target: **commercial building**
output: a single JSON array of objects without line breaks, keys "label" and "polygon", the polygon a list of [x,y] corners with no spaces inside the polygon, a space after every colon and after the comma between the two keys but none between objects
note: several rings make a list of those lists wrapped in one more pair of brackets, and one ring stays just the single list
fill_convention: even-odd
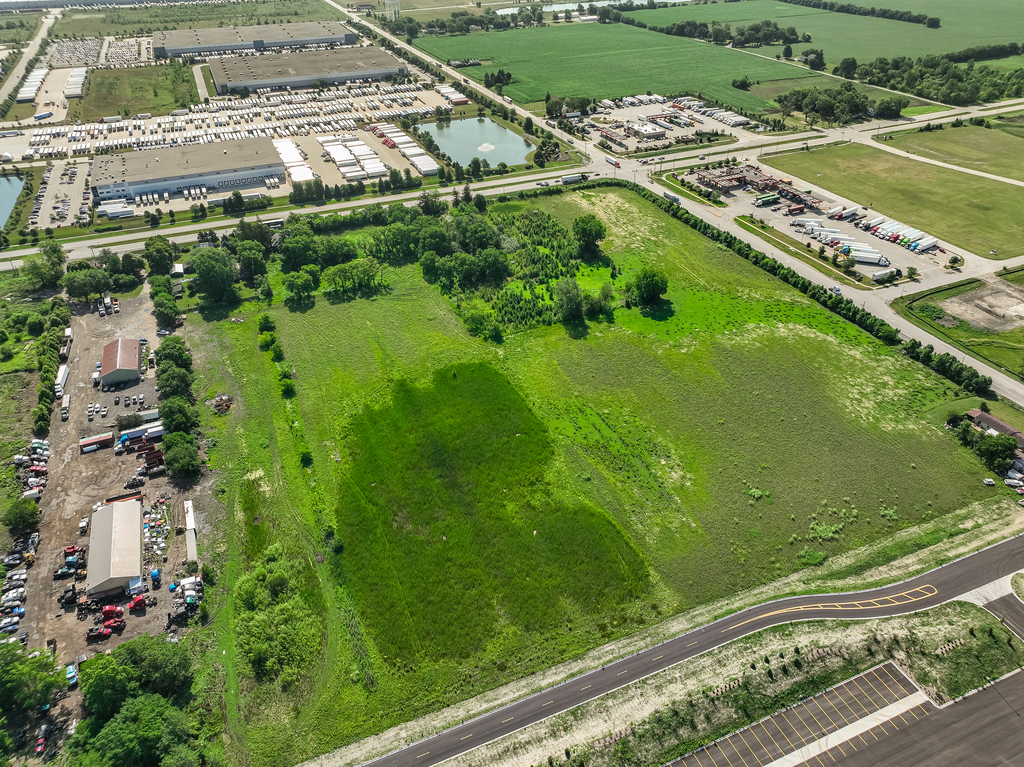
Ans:
[{"label": "commercial building", "polygon": [[625,133],[639,139],[645,139],[652,140],[665,138],[666,130],[662,127],[649,122],[627,123],[624,129]]},{"label": "commercial building", "polygon": [[88,594],[100,593],[116,588],[129,588],[142,580],[142,506],[138,500],[111,503],[92,513],[89,558],[86,586]]},{"label": "commercial building", "polygon": [[130,381],[140,380],[140,369],[143,365],[141,343],[136,339],[119,339],[104,346],[101,363],[100,378],[103,385],[115,384]]},{"label": "commercial building", "polygon": [[92,180],[92,192],[98,200],[119,199],[133,200],[141,194],[174,194],[192,186],[228,192],[250,186],[265,186],[264,179],[270,177],[283,177],[285,169],[269,138],[254,138],[228,142],[198,144],[144,151],[105,155],[95,158]]},{"label": "commercial building", "polygon": [[369,46],[328,50],[275,53],[252,56],[243,55],[211,59],[209,63],[218,94],[227,94],[231,89],[255,91],[263,88],[276,89],[312,87],[322,80],[332,85],[358,80],[381,80],[388,76],[408,76],[407,64],[379,47]]},{"label": "commercial building", "polygon": [[280,48],[292,48],[313,45],[354,45],[358,40],[358,35],[342,23],[335,21],[310,21],[291,24],[275,24],[252,26],[236,26],[199,29],[157,31],[153,36],[153,50],[156,57],[167,58],[194,55],[205,55],[252,51]]}]

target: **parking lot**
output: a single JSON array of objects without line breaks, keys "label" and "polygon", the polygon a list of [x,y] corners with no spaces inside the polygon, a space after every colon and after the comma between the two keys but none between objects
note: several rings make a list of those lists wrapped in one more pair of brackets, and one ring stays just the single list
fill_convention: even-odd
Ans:
[{"label": "parking lot", "polygon": [[88,219],[91,194],[89,187],[89,175],[92,165],[91,161],[70,161],[56,163],[45,171],[30,220],[30,226],[44,229],[48,227],[55,228],[72,224],[78,215]]},{"label": "parking lot", "polygon": [[671,763],[675,767],[734,767],[738,765],[766,767],[784,758],[789,765],[807,764],[819,767],[834,763],[836,759],[879,740],[929,715],[936,708],[929,702],[917,702],[924,697],[904,674],[891,663],[887,663],[813,697]]},{"label": "parking lot", "polygon": [[[184,576],[185,538],[174,530],[184,521],[184,503],[192,494],[175,486],[166,476],[145,481],[139,490],[125,490],[125,482],[138,476],[139,454],[130,451],[116,455],[112,446],[85,454],[79,448],[79,440],[106,432],[116,432],[115,415],[140,410],[139,397],[150,406],[158,405],[153,371],[119,391],[104,392],[91,381],[105,344],[118,338],[146,338],[152,344],[159,342],[147,292],[138,298],[121,300],[119,313],[100,318],[94,305],[72,305],[74,339],[69,356],[69,379],[64,391],[72,397],[68,421],[61,421],[60,409],[55,407],[49,440],[48,480],[40,498],[41,521],[34,563],[26,568],[24,614],[19,627],[30,649],[52,648],[59,665],[74,664],[68,673],[77,673],[83,655],[86,659],[144,633],[164,633],[173,603],[166,586],[173,580]],[[75,609],[81,595],[59,599],[73,586],[84,594],[85,576],[74,572],[88,567],[89,534],[80,532],[82,518],[90,519],[95,505],[132,492],[141,493],[144,527],[143,572],[160,569],[163,583],[159,589],[147,582],[143,607],[130,610],[127,596],[104,597],[104,603],[122,607],[124,626],[113,625],[112,634],[87,641],[87,630],[101,628],[107,618],[94,609]],[[79,692],[75,686],[67,697],[56,700],[52,712],[26,724],[30,733],[46,722],[58,731],[81,717]],[[97,403],[101,410],[89,420],[88,403]],[[55,749],[61,738],[50,740]]]}]

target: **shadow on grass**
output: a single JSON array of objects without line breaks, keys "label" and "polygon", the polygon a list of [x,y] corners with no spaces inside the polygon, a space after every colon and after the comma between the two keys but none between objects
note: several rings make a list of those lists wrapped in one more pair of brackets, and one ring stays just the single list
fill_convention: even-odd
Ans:
[{"label": "shadow on grass", "polygon": [[660,299],[656,302],[648,305],[640,305],[639,310],[643,317],[657,321],[665,321],[674,317],[675,313],[673,302],[668,299]]},{"label": "shadow on grass", "polygon": [[575,340],[581,340],[585,338],[589,335],[589,328],[587,322],[582,320],[564,321],[561,323],[565,329],[568,336]]},{"label": "shadow on grass", "polygon": [[316,302],[315,296],[311,295],[306,296],[290,295],[284,299],[284,304],[289,311],[295,313],[305,313],[315,308]]}]

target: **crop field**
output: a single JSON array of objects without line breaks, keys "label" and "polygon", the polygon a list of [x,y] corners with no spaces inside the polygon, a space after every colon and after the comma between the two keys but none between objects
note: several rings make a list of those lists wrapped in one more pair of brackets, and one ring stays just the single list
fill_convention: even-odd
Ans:
[{"label": "crop field", "polygon": [[946,129],[927,132],[910,132],[897,134],[887,145],[930,159],[1009,178],[1024,181],[1024,140],[1011,132],[974,126],[951,129],[947,125]]},{"label": "crop field", "polygon": [[175,109],[182,103],[197,103],[198,94],[190,67],[183,70],[184,77],[177,76],[172,66],[123,69],[95,70],[90,75],[87,86],[87,91],[78,108],[81,120],[88,122],[112,115],[143,112],[166,114]]},{"label": "crop field", "polygon": [[[563,660],[672,614],[795,571],[817,556],[845,552],[986,497],[976,459],[918,416],[952,398],[953,386],[624,191],[619,189],[496,206],[501,212],[540,207],[565,224],[592,211],[610,227],[603,249],[624,276],[653,260],[669,273],[670,293],[653,310],[617,309],[615,319],[568,331],[560,325],[512,335],[499,347],[471,338],[445,298],[410,265],[388,272],[389,292],[373,299],[327,300],[290,309],[278,297],[268,309],[298,390],[293,400],[280,397],[277,366],[256,345],[258,305],[216,314],[189,323],[206,398],[229,392],[237,403],[227,417],[206,416],[205,429],[233,528],[227,559],[255,567],[277,543],[285,548],[305,617],[281,660],[282,676],[270,682],[246,648],[251,627],[247,589],[231,589],[217,636],[238,636],[226,662],[242,680],[227,701],[233,743],[252,766],[292,764]],[[589,291],[610,279],[610,262],[586,265],[578,281]]]},{"label": "crop field", "polygon": [[81,37],[108,36],[132,36],[148,34],[160,30],[252,25],[336,19],[343,20],[346,16],[325,2],[299,4],[278,0],[267,0],[263,2],[200,3],[184,5],[158,5],[146,7],[117,7],[101,10],[92,9],[80,11],[66,10],[51,30],[53,36],[74,35]]},{"label": "crop field", "polygon": [[555,96],[583,96],[609,98],[650,91],[664,95],[691,92],[742,108],[760,110],[769,105],[765,99],[730,86],[733,80],[745,73],[752,81],[799,77],[802,70],[782,63],[685,38],[668,36],[621,24],[572,24],[559,27],[532,28],[502,32],[480,32],[458,37],[418,38],[416,45],[439,60],[475,58],[493,63],[462,70],[464,76],[482,79],[484,72],[502,68],[512,73],[513,81],[503,92],[519,103],[542,101],[548,91]]},{"label": "crop field", "polygon": [[1005,259],[1023,253],[1024,221],[1017,213],[1024,204],[1024,188],[919,162],[864,145],[851,145],[776,156],[764,160],[771,166],[803,179],[813,179],[822,186],[890,217],[916,226],[948,242],[988,258]]},{"label": "crop field", "polygon": [[[735,28],[764,20],[772,20],[783,28],[794,26],[799,34],[810,33],[812,44],[797,44],[793,46],[795,54],[802,50],[801,46],[823,48],[829,65],[837,65],[842,58],[853,57],[862,63],[881,57],[909,56],[913,58],[939,53],[952,52],[979,45],[1019,41],[1024,34],[1024,24],[1019,5],[1012,0],[999,0],[966,6],[961,3],[911,0],[884,6],[937,16],[943,21],[940,29],[928,29],[923,25],[865,16],[831,12],[780,3],[775,0],[750,0],[740,4],[687,6],[630,12],[631,16],[649,25],[664,26],[681,21],[730,23]],[[782,52],[783,46],[765,46],[753,50],[772,57]]]}]

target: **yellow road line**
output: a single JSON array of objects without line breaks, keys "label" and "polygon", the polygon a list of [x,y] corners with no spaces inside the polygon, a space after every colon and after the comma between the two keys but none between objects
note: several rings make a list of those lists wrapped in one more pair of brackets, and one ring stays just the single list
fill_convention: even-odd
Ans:
[{"label": "yellow road line", "polygon": [[[722,630],[722,633],[745,625],[751,622],[778,615],[829,610],[847,610],[851,611],[868,610],[878,607],[877,600],[868,603],[860,602],[847,602],[823,603],[794,606],[756,615]],[[918,588],[889,597],[878,598],[890,600],[891,604],[882,606],[893,606],[907,604],[934,596],[938,593],[937,589],[929,584]],[[904,598],[897,601],[900,597]]]},{"label": "yellow road line", "polygon": [[543,704],[542,703],[542,707],[544,707],[554,702],[552,701],[548,701],[547,703]]},{"label": "yellow road line", "polygon": [[513,721],[511,720],[515,718],[513,717],[511,717],[507,719],[502,721],[502,723],[506,723],[509,721]]},{"label": "yellow road line", "polygon": [[593,685],[587,685],[586,687],[580,689],[582,690],[580,691],[588,689]]},{"label": "yellow road line", "polygon": [[660,659],[664,657],[665,656],[659,656],[653,659],[652,658],[652,662]]}]

